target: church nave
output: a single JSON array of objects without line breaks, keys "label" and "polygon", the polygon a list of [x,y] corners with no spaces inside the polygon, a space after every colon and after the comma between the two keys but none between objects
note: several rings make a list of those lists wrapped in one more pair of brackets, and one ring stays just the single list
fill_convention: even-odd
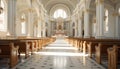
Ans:
[{"label": "church nave", "polygon": [[77,50],[78,49],[74,47],[67,43],[65,40],[61,39],[57,39],[55,42],[43,48],[44,49],[40,51],[35,53],[35,54],[30,57],[24,61],[20,63],[14,68],[12,69],[105,69],[105,68],[98,64],[93,60],[92,60],[88,57],[82,53],[81,53]]}]

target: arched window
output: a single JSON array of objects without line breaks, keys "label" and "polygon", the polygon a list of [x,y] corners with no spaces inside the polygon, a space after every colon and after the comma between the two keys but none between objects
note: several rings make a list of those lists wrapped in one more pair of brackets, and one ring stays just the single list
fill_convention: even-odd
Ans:
[{"label": "arched window", "polygon": [[0,31],[7,31],[7,23],[5,21],[5,9],[4,11],[5,7],[5,6],[2,0],[1,1],[0,3],[2,4],[0,5],[3,9],[3,12],[0,13]]},{"label": "arched window", "polygon": [[109,14],[107,9],[105,9],[105,32],[108,32],[109,29],[108,24],[108,16]]},{"label": "arched window", "polygon": [[120,16],[120,7],[118,11],[119,13]]},{"label": "arched window", "polygon": [[26,34],[26,23],[25,19],[25,15],[24,13],[21,17],[21,32],[22,34]]},{"label": "arched window", "polygon": [[66,12],[62,9],[59,9],[55,11],[53,17],[56,18],[60,17],[65,18],[67,18],[67,16]]}]

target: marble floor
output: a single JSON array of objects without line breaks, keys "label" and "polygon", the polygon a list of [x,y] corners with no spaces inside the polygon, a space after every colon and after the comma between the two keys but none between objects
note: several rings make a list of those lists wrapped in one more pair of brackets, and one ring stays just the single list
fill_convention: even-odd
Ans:
[{"label": "marble floor", "polygon": [[12,69],[106,69],[100,65],[99,65],[93,60],[87,57],[87,54],[85,55],[81,53],[75,48],[67,43],[64,39],[57,39],[55,42],[43,48],[44,49],[40,51],[35,53],[34,55],[30,56],[31,57],[25,60],[23,59],[21,63],[20,63],[14,68]]}]

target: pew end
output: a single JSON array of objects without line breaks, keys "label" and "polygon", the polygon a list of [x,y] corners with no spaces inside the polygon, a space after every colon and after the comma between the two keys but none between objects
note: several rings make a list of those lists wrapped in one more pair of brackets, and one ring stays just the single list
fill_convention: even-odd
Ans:
[{"label": "pew end", "polygon": [[3,58],[9,58],[9,63],[8,63],[10,68],[15,67],[13,66],[17,65],[18,61],[18,51],[19,47],[18,46],[14,46],[14,43],[10,43],[8,44],[0,44],[0,49],[2,50],[0,54],[0,58],[2,59]]}]

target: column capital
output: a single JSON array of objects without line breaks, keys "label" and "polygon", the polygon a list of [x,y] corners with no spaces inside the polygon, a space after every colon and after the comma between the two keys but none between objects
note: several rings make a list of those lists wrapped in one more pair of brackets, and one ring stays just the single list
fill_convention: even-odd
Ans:
[{"label": "column capital", "polygon": [[104,0],[96,0],[96,5],[101,4],[105,3],[104,2]]},{"label": "column capital", "polygon": [[85,12],[88,13],[90,12],[90,9],[84,9],[84,14]]}]

